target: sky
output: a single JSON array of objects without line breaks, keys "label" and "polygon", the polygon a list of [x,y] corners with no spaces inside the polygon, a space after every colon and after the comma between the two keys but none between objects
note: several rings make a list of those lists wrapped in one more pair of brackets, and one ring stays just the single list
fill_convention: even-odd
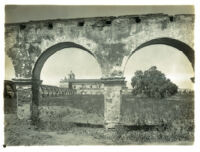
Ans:
[{"label": "sky", "polygon": [[87,52],[80,49],[74,48],[68,48],[59,51],[49,58],[45,63],[42,69],[41,74],[41,81],[42,79],[44,84],[59,85],[59,83],[58,82],[66,76],[67,77],[71,70],[72,70],[76,77],[76,78],[83,79],[100,79],[101,77],[101,69],[98,63],[94,57]]},{"label": "sky", "polygon": [[[79,18],[84,17],[107,16],[133,15],[136,14],[161,13],[171,14],[169,15],[178,14],[193,14],[193,7],[191,6],[133,6],[88,6],[21,6],[7,6],[5,9],[5,22],[7,23],[26,22],[32,20],[59,19],[57,18]],[[160,71],[162,71],[169,78],[181,88],[188,88],[192,89],[193,85],[189,78],[194,75],[192,67],[190,63],[186,57],[179,51],[174,48],[168,46],[162,45],[153,45],[141,49],[132,56],[129,60],[126,66],[125,71],[125,76],[128,83],[129,88],[130,86],[130,80],[136,70],[146,70],[152,66],[156,65]],[[65,77],[70,70],[71,70],[75,73],[77,78],[101,78],[101,70],[98,64],[94,58],[88,53],[78,49],[64,49],[58,52],[49,58],[46,63],[45,63],[41,73],[41,78],[45,84],[58,85],[59,80]],[[10,60],[6,55],[6,79],[12,79],[14,76],[14,70]]]},{"label": "sky", "polygon": [[32,20],[39,20],[65,18],[63,19],[70,18],[79,18],[86,17],[107,16],[113,16],[128,15],[139,14],[158,13],[164,13],[172,15],[175,14],[194,14],[194,8],[191,6],[139,6],[135,6],[131,5],[127,6],[54,6],[29,5],[29,6],[24,5],[18,6],[20,5],[9,5],[5,7],[5,22],[7,23],[22,22],[26,22]]},{"label": "sky", "polygon": [[149,69],[152,66],[156,66],[158,70],[165,74],[167,78],[168,78],[174,83],[180,87],[178,88],[189,89],[193,89],[194,85],[189,78],[194,77],[194,72],[191,64],[185,55],[180,51],[172,47],[164,45],[152,45],[143,48],[134,53],[129,60],[125,68],[124,74],[128,82],[127,84],[130,89],[131,86],[130,84],[131,80],[132,76],[133,77],[136,70],[140,70],[144,71]]}]

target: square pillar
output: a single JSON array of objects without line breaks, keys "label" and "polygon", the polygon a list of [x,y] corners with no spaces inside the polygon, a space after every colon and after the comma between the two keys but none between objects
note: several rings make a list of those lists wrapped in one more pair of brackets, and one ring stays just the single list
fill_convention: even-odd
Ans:
[{"label": "square pillar", "polygon": [[40,92],[40,88],[42,81],[37,79],[33,79],[32,82],[32,96],[31,111],[31,119],[33,124],[37,124],[37,123],[39,119],[39,104],[41,96]]},{"label": "square pillar", "polygon": [[115,78],[102,78],[102,80],[104,84],[104,103],[105,107],[104,112],[104,124],[106,129],[113,129],[118,125],[120,124],[121,114],[121,104],[122,96],[121,98],[122,90],[122,89],[125,85],[124,77],[117,78],[113,77]]},{"label": "square pillar", "polygon": [[41,80],[25,79],[13,79],[13,83],[14,82],[16,86],[17,102],[17,115],[19,119],[23,119],[27,120],[31,119],[34,123],[36,119],[37,120],[38,120],[39,114],[38,105],[39,107],[40,93],[40,88],[39,90],[42,81]]},{"label": "square pillar", "polygon": [[14,84],[15,82],[16,87],[17,103],[17,117],[20,119],[25,119],[27,120],[31,118],[31,110],[32,94],[32,83],[31,79],[13,79]]}]

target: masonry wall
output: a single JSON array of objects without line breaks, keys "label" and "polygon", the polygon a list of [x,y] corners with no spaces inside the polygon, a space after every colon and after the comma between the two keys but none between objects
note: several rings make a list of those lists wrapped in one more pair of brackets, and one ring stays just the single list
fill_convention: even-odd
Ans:
[{"label": "masonry wall", "polygon": [[25,23],[7,24],[5,26],[5,31],[6,53],[12,60],[15,70],[16,78],[32,78],[32,71],[37,60],[42,53],[48,48],[61,42],[73,42],[87,48],[94,56],[97,60],[102,70],[102,77],[109,77],[115,75],[123,75],[122,71],[128,58],[135,49],[142,44],[153,39],[166,37],[178,40],[193,48],[194,44],[193,38],[194,20],[194,15],[181,15],[169,16],[165,14],[152,14],[148,15],[125,16],[115,17],[106,17],[90,18],[59,20],[33,21]]}]

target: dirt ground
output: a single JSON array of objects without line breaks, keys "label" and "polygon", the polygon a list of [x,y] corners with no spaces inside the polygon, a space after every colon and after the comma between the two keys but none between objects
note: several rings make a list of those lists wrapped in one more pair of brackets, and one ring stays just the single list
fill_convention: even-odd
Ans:
[{"label": "dirt ground", "polygon": [[[176,96],[172,98],[162,100],[138,99],[137,100],[131,97],[126,97],[122,106],[122,116],[124,124],[128,122],[136,125],[133,126],[120,126],[113,130],[106,130],[103,125],[103,104],[98,101],[100,100],[93,100],[85,104],[84,99],[83,102],[76,103],[70,100],[65,102],[66,112],[61,115],[62,117],[55,116],[49,122],[45,120],[40,122],[39,125],[32,125],[30,120],[19,120],[15,114],[5,114],[5,143],[7,146],[12,145],[142,145],[146,144],[177,145],[191,145],[194,140],[193,98],[189,97],[184,97]],[[52,99],[52,103],[58,102],[63,101],[60,98]],[[142,111],[139,109],[145,109]]]},{"label": "dirt ground", "polygon": [[[96,139],[90,135],[88,135],[85,129],[86,128],[73,128],[73,130],[69,131],[41,131],[36,127],[32,125],[30,121],[26,121],[18,120],[14,114],[9,114],[5,115],[7,121],[6,120],[5,127],[5,144],[8,145],[84,145],[101,145],[103,144],[100,140]],[[77,133],[77,129],[79,130]],[[82,133],[82,134],[79,133],[83,132]]]},{"label": "dirt ground", "polygon": [[[5,124],[5,146],[28,145],[85,145],[132,145],[155,144],[166,144],[185,145],[192,144],[192,139],[188,140],[178,140],[174,141],[169,138],[171,135],[166,131],[159,130],[159,131],[155,130],[151,130],[147,131],[143,130],[136,130],[128,132],[126,130],[118,128],[114,131],[107,131],[103,128],[96,128],[75,126],[69,129],[65,130],[54,131],[46,130],[41,130],[35,126],[31,125],[31,121],[26,121],[18,120],[15,115],[11,114],[6,114],[6,119],[10,121]],[[166,132],[167,135],[164,135],[163,132]]]}]

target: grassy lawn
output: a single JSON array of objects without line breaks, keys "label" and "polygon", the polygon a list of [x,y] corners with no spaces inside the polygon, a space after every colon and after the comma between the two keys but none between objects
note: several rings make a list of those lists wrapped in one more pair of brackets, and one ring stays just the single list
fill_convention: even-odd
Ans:
[{"label": "grassy lawn", "polygon": [[[8,145],[103,145],[116,145],[149,144],[192,144],[194,137],[194,105],[193,96],[174,96],[170,98],[162,99],[138,98],[128,95],[122,97],[121,116],[121,122],[126,125],[119,126],[113,131],[106,131],[103,127],[104,99],[102,95],[94,96],[83,95],[85,96],[76,96],[60,97],[44,98],[39,105],[42,107],[49,107],[54,110],[44,109],[51,114],[44,117],[49,117],[47,120],[43,121],[37,126],[33,126],[27,121],[18,120],[15,115],[6,115],[5,138],[5,143]],[[63,107],[58,113],[57,107]]]},{"label": "grassy lawn", "polygon": [[161,122],[159,121],[163,121],[165,123],[169,123],[173,121],[179,120],[182,121],[189,120],[193,120],[194,116],[194,100],[193,96],[173,96],[169,98],[160,99],[144,98],[139,98],[129,95],[122,97],[122,105],[121,109],[122,115],[122,119],[124,123],[139,124],[157,124]]},{"label": "grassy lawn", "polygon": [[125,129],[121,129],[122,132],[125,132],[121,139],[127,141],[135,138],[141,143],[160,143],[175,142],[173,143],[183,142],[189,144],[194,140],[194,100],[193,96],[180,96],[180,95],[169,97],[171,98],[160,99],[142,98],[138,98],[128,95],[130,96],[123,96],[122,107],[121,111],[122,117],[122,123],[134,126],[135,127],[129,127]]}]

